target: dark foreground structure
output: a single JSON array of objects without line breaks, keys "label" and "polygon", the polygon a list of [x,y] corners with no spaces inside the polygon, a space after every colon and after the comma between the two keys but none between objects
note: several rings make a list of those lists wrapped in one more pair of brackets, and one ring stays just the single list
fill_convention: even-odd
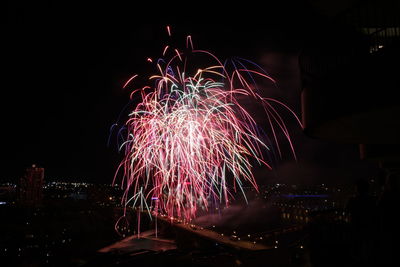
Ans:
[{"label": "dark foreground structure", "polygon": [[[399,151],[400,135],[400,102],[396,96],[400,88],[400,32],[399,1],[355,1],[346,8],[330,10],[331,22],[324,31],[311,37],[301,53],[299,59],[302,83],[302,115],[306,134],[312,137],[332,142],[360,145],[360,158],[376,162],[382,169],[378,178],[383,188],[374,201],[368,195],[368,185],[361,182],[357,183],[358,193],[348,207],[352,215],[352,228],[347,242],[351,247],[349,261],[349,266],[395,266],[399,264],[399,258],[394,249],[399,239],[398,216],[395,207],[399,202],[399,185],[400,155]],[[319,224],[310,242],[315,242],[315,253],[321,256],[317,266],[329,265],[324,259],[325,255],[338,252],[338,248],[328,248],[329,240],[324,235],[330,236],[329,231]]]}]

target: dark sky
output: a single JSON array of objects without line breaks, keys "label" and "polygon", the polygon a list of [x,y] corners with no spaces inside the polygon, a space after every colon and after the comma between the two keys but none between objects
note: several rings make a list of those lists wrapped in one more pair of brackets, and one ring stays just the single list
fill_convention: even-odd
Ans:
[{"label": "dark sky", "polygon": [[[300,87],[297,65],[297,54],[307,36],[314,34],[324,21],[305,1],[271,2],[264,7],[254,6],[236,6],[217,7],[203,3],[199,6],[186,7],[181,11],[178,7],[149,5],[140,7],[133,0],[131,4],[100,4],[96,2],[44,1],[40,3],[14,1],[9,4],[3,37],[3,59],[2,98],[2,173],[0,179],[14,179],[20,175],[25,166],[35,163],[46,168],[46,178],[84,179],[94,182],[110,182],[120,159],[114,143],[107,147],[110,126],[116,121],[120,112],[129,101],[129,91],[123,90],[122,85],[132,74],[154,71],[146,61],[146,57],[157,57],[168,40],[165,29],[165,25],[171,25],[173,33],[172,44],[183,48],[186,34],[192,35],[196,46],[213,52],[221,58],[240,56],[258,62],[277,78],[281,93],[273,93],[291,105],[300,116],[299,100]],[[357,146],[331,144],[309,139],[294,127],[294,135],[298,144],[299,163],[287,158],[277,168],[276,172],[290,178],[291,169],[304,171],[303,177],[324,177],[325,171],[341,176],[350,167],[349,176],[360,170],[369,171],[368,166],[358,160]]]}]

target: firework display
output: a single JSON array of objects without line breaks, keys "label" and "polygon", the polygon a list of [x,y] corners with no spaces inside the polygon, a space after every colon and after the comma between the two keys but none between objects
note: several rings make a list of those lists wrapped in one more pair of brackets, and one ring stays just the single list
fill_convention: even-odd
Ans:
[{"label": "firework display", "polygon": [[[189,221],[195,217],[198,209],[208,210],[210,203],[217,202],[227,206],[236,191],[245,194],[242,187],[244,183],[250,184],[257,190],[257,184],[252,171],[254,163],[270,168],[265,156],[269,151],[272,144],[280,154],[278,133],[284,136],[295,157],[289,132],[278,110],[285,110],[298,119],[294,113],[285,104],[274,99],[262,96],[256,82],[261,79],[269,83],[276,83],[273,79],[257,65],[246,60],[240,59],[230,60],[231,64],[223,63],[210,52],[193,48],[191,37],[187,36],[185,53],[167,46],[163,49],[162,58],[156,61],[148,58],[148,62],[156,66],[156,73],[149,77],[149,85],[136,89],[132,89],[131,98],[140,99],[129,115],[124,127],[126,134],[120,148],[124,153],[124,158],[120,165],[115,178],[122,176],[122,186],[125,191],[123,198],[123,205],[141,208],[174,217],[179,217]],[[255,120],[240,100],[244,98],[251,99],[252,103],[263,108],[268,127],[261,131]],[[134,83],[138,75],[134,75],[124,84],[124,88],[135,88]],[[171,35],[170,27],[167,34]],[[266,140],[271,140],[268,146]]]}]

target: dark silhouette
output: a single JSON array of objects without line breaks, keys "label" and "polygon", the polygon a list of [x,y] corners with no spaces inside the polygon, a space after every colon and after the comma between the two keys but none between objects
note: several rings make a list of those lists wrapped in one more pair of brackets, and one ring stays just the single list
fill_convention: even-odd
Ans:
[{"label": "dark silhouette", "polygon": [[400,220],[398,212],[400,201],[400,172],[393,172],[388,175],[381,195],[377,203],[379,219],[379,231],[377,249],[378,249],[380,266],[393,266],[398,259],[397,251],[394,250],[399,239],[399,230]]},{"label": "dark silhouette", "polygon": [[356,194],[349,199],[346,209],[350,216],[349,251],[355,266],[372,266],[374,261],[373,252],[374,237],[373,233],[376,228],[376,200],[369,192],[370,187],[368,181],[365,179],[361,179],[356,181]]},{"label": "dark silhouette", "polygon": [[358,229],[365,229],[371,227],[371,223],[374,215],[375,207],[375,203],[376,201],[374,197],[370,195],[369,190],[369,182],[365,179],[361,179],[356,182],[356,195],[349,199],[347,206],[347,211],[349,212],[351,220],[351,224]]}]

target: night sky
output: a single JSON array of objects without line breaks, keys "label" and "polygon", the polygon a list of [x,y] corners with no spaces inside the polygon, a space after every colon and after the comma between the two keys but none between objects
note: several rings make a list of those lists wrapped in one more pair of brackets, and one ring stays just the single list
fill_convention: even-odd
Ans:
[{"label": "night sky", "polygon": [[[325,21],[322,15],[307,5],[307,1],[284,2],[269,4],[265,7],[251,6],[230,6],[218,8],[198,2],[195,6],[179,11],[177,7],[153,6],[138,6],[134,4],[100,4],[94,1],[87,4],[55,1],[44,1],[40,4],[36,3],[15,1],[8,8],[3,37],[3,68],[1,105],[2,129],[2,167],[1,180],[16,180],[28,165],[35,163],[46,168],[46,179],[59,178],[68,180],[84,180],[92,182],[110,183],[120,158],[115,141],[108,146],[109,129],[129,100],[130,91],[121,89],[124,82],[135,73],[152,73],[156,70],[146,61],[147,57],[158,58],[167,42],[178,47],[184,47],[186,34],[192,36],[196,47],[211,51],[223,59],[232,56],[239,56],[255,61],[267,69],[278,82],[279,91],[269,93],[287,103],[300,115],[300,83],[297,62],[297,55],[304,41],[322,28]],[[293,133],[299,158],[298,163],[289,157],[280,160],[268,181],[315,182],[347,182],[357,176],[362,176],[373,170],[373,166],[359,160],[357,145],[339,145],[307,138],[293,123]],[[166,25],[171,25],[173,38],[169,40],[165,29]]]}]

